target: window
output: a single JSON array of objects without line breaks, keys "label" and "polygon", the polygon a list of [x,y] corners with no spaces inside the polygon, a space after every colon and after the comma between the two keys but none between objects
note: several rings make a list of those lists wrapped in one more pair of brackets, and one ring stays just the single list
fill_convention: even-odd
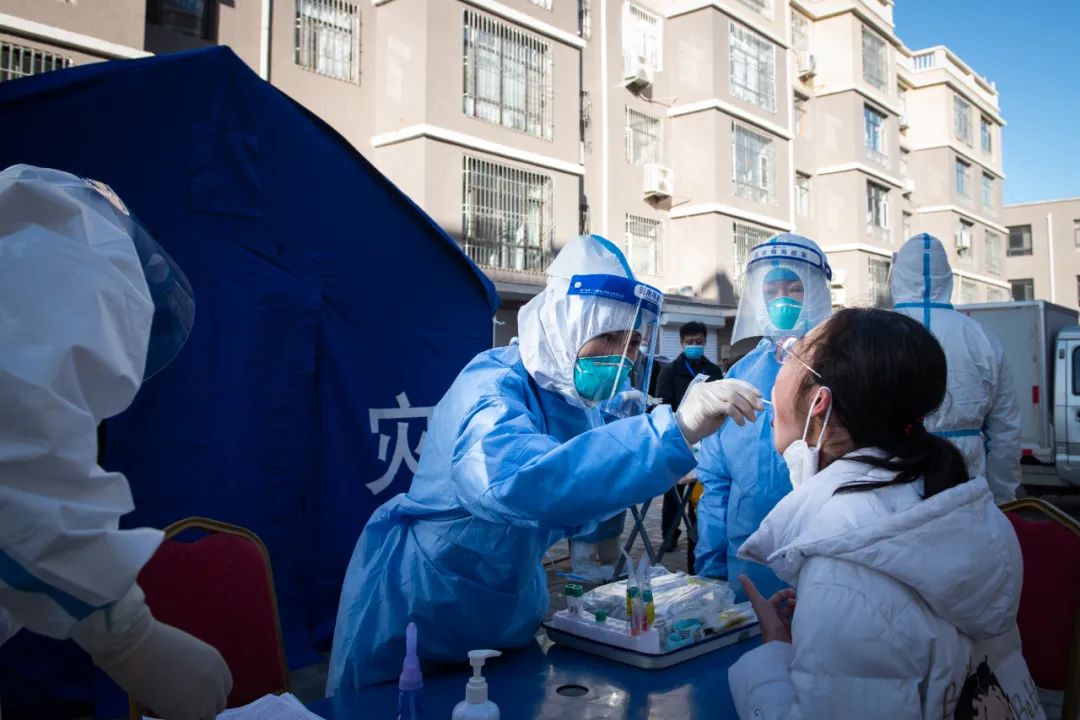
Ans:
[{"label": "window", "polygon": [[1016,280],[1010,280],[1013,300],[1018,301],[1027,301],[1034,300],[1034,284],[1033,279],[1020,279]]},{"label": "window", "polygon": [[216,2],[212,0],[148,0],[146,8],[146,22],[173,32],[207,40],[212,39],[212,16]]},{"label": "window", "polygon": [[868,158],[879,164],[888,165],[888,159],[885,154],[884,137],[884,126],[886,118],[882,113],[867,105],[864,109],[864,130],[866,154]]},{"label": "window", "polygon": [[359,82],[360,68],[360,15],[356,4],[339,0],[296,0],[295,40],[295,61],[298,66],[321,75],[350,82]]},{"label": "window", "polygon": [[981,135],[981,145],[983,152],[988,154],[992,153],[992,126],[990,121],[986,117],[981,117],[980,125]]},{"label": "window", "polygon": [[905,241],[912,237],[912,229],[911,225],[912,219],[912,213],[906,211],[902,213],[902,227],[903,237]]},{"label": "window", "polygon": [[626,215],[626,243],[629,257],[628,259],[635,274],[656,277],[662,273],[661,259],[662,255],[663,227],[661,221],[632,215]]},{"label": "window", "polygon": [[970,164],[957,158],[956,163],[956,193],[965,197],[969,196],[969,182]]},{"label": "window", "polygon": [[1076,249],[1080,249],[1080,219],[1074,219],[1074,241]]},{"label": "window", "polygon": [[888,188],[872,182],[867,182],[867,224],[872,228],[888,229]]},{"label": "window", "polygon": [[1001,269],[1002,247],[1002,240],[1001,236],[994,232],[987,230],[985,234],[986,254],[986,264],[988,272],[995,275],[1000,275]]},{"label": "window", "polygon": [[887,60],[884,40],[865,26],[862,29],[862,53],[863,79],[878,89],[885,89],[887,74]]},{"label": "window", "polygon": [[1010,298],[1010,291],[1002,288],[992,286],[988,288],[988,302],[1007,302]]},{"label": "window", "polygon": [[966,279],[961,278],[959,300],[960,304],[968,304],[977,303],[979,300],[978,284]]},{"label": "window", "polygon": [[658,118],[652,117],[627,107],[626,112],[626,156],[627,162],[633,165],[642,165],[652,163],[660,163],[662,159],[662,133],[661,122]]},{"label": "window", "polygon": [[810,176],[799,173],[796,177],[796,203],[798,216],[809,217],[811,214],[811,199]]},{"label": "window", "polygon": [[552,64],[550,43],[525,33],[513,27],[466,9],[464,35],[464,113],[468,116],[548,140],[552,138]]},{"label": "window", "polygon": [[872,306],[881,308],[892,306],[889,284],[889,273],[891,264],[889,260],[877,258],[868,258],[869,264],[869,299]]},{"label": "window", "polygon": [[623,46],[625,54],[632,57],[640,57],[647,66],[657,71],[662,69],[662,30],[659,17],[635,5],[628,3],[624,5],[623,20]]},{"label": "window", "polygon": [[800,66],[804,66],[803,59],[811,52],[810,23],[808,18],[795,10],[791,10],[791,23],[792,45],[797,57]]},{"label": "window", "polygon": [[587,153],[592,151],[591,109],[591,97],[589,92],[583,90],[580,94],[580,134],[583,150]]},{"label": "window", "polygon": [[767,241],[774,234],[770,231],[750,225],[736,222],[733,226],[734,248],[732,283],[736,300],[741,296],[745,278],[746,265],[752,248]]},{"label": "window", "polygon": [[732,22],[730,26],[730,57],[731,91],[733,96],[771,112],[775,112],[775,49],[772,43]]},{"label": "window", "polygon": [[1073,366],[1072,370],[1073,374],[1073,382],[1072,395],[1080,395],[1080,348],[1075,348],[1072,353],[1072,360]]},{"label": "window", "polygon": [[765,17],[771,17],[770,0],[739,0],[740,3],[752,9]]},{"label": "window", "polygon": [[552,178],[548,176],[468,156],[464,158],[462,244],[469,257],[483,267],[540,274],[546,270],[553,233],[552,210]]},{"label": "window", "polygon": [[1009,227],[1009,246],[1007,252],[1007,256],[1011,257],[1016,256],[1028,256],[1033,254],[1032,243],[1032,232],[1031,225],[1023,225]]},{"label": "window", "polygon": [[582,38],[587,40],[591,38],[591,31],[592,19],[591,6],[592,0],[579,0],[578,8],[579,30],[579,34]]},{"label": "window", "polygon": [[579,207],[579,235],[587,235],[591,233],[591,210],[587,202],[582,202]]},{"label": "window", "polygon": [[4,81],[70,67],[73,63],[69,58],[37,49],[5,42],[0,42],[0,81]]},{"label": "window", "polygon": [[775,190],[774,173],[774,144],[771,138],[759,134],[737,124],[733,124],[733,156],[734,192],[738,197],[763,203],[773,203]]},{"label": "window", "polygon": [[794,101],[795,131],[797,136],[804,136],[806,129],[807,119],[806,100],[802,98],[796,97]]},{"label": "window", "polygon": [[972,146],[971,123],[971,107],[968,102],[958,95],[954,96],[954,115],[955,133],[957,138],[969,146]]},{"label": "window", "polygon": [[994,204],[994,180],[992,176],[984,173],[982,177],[982,202],[984,207],[988,208],[992,208]]}]

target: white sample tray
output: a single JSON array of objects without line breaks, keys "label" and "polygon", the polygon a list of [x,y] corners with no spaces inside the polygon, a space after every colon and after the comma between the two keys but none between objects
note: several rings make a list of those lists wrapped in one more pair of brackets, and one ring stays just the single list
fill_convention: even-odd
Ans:
[{"label": "white sample tray", "polygon": [[584,615],[574,616],[567,609],[557,612],[542,624],[550,639],[561,645],[644,669],[664,669],[761,634],[756,617],[707,636],[699,641],[665,653],[660,646],[659,634],[654,628],[638,636],[630,636],[626,621],[608,618],[604,623],[598,623]]}]

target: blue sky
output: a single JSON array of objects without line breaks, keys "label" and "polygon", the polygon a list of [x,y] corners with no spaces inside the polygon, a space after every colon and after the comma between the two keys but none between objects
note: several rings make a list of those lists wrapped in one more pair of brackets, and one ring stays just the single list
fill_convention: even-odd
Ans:
[{"label": "blue sky", "polygon": [[913,50],[940,44],[948,46],[978,73],[997,84],[1003,116],[1007,123],[1003,139],[1006,203],[1080,196],[1080,4],[1080,0],[896,0],[894,15],[897,35]]}]

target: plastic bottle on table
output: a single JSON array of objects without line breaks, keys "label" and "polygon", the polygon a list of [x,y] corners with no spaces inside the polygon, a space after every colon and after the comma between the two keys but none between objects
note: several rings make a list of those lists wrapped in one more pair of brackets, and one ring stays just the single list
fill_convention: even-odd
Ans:
[{"label": "plastic bottle on table", "polygon": [[401,673],[399,677],[399,695],[397,712],[395,716],[395,720],[418,720],[422,717],[421,708],[421,694],[423,683],[417,652],[417,629],[415,623],[409,623],[406,632],[406,655]]},{"label": "plastic bottle on table", "polygon": [[473,675],[468,682],[466,688],[466,699],[455,707],[452,714],[452,720],[499,720],[500,714],[498,706],[488,699],[488,689],[486,680],[482,675],[482,668],[486,659],[499,656],[500,652],[492,650],[475,650],[469,652],[469,661],[473,668]]}]

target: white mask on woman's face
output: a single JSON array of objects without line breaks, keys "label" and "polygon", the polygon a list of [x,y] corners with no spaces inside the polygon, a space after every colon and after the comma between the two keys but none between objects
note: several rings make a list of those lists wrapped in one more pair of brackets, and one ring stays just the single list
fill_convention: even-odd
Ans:
[{"label": "white mask on woman's face", "polygon": [[807,441],[813,409],[822,393],[829,389],[823,386],[818,388],[810,407],[802,438],[792,442],[783,453],[783,458],[788,468],[790,481],[793,487],[797,488],[806,480],[818,472],[820,450],[825,438],[827,424],[831,415],[832,406],[830,393],[829,406],[826,411],[822,427],[815,447],[811,448]]}]

